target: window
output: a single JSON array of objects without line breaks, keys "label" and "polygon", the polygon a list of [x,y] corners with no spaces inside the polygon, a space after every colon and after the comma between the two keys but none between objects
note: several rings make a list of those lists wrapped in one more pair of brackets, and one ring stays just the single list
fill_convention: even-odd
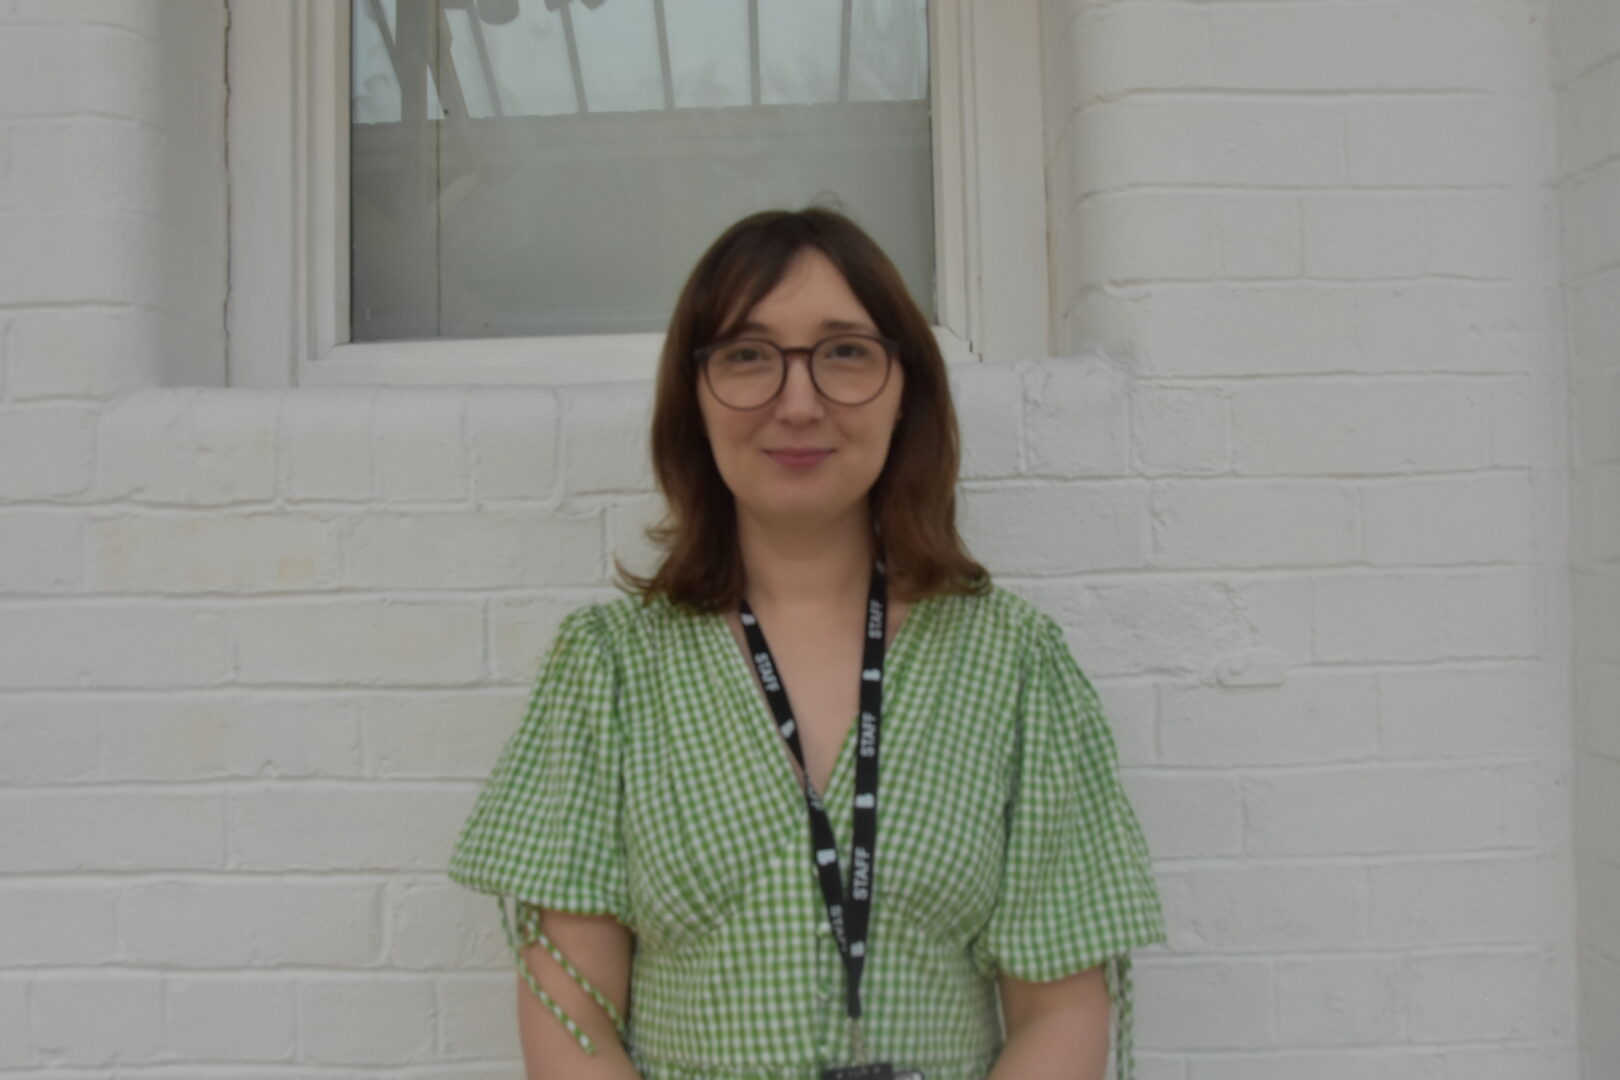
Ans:
[{"label": "window", "polygon": [[[703,245],[725,224],[758,205],[804,204],[831,185],[808,174],[806,160],[827,155],[843,180],[867,157],[880,181],[853,181],[837,194],[900,263],[952,362],[1045,353],[1048,318],[1037,6],[1032,0],[436,0],[294,0],[290,4],[230,4],[228,140],[232,188],[229,384],[268,386],[344,383],[565,383],[651,378],[673,292]],[[603,221],[645,203],[650,217],[616,234]],[[777,153],[779,190],[753,186]],[[531,207],[533,186],[551,186],[562,201]],[[525,65],[516,58],[547,51],[550,63]],[[351,118],[351,61],[361,82]],[[430,250],[408,270],[402,252]],[[768,145],[787,130],[786,153]],[[733,192],[712,192],[728,175]]]},{"label": "window", "polygon": [[926,312],[935,306],[926,0],[484,0],[354,0],[350,51],[351,341],[660,331],[694,258],[721,229],[750,209],[803,204],[831,192],[891,253]]}]

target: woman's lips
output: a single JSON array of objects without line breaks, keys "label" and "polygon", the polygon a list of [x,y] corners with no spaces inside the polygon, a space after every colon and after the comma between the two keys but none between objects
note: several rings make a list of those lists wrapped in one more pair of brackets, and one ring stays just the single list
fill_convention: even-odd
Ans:
[{"label": "woman's lips", "polygon": [[812,467],[831,454],[831,451],[802,452],[778,451],[766,451],[773,460],[789,468],[803,469]]}]

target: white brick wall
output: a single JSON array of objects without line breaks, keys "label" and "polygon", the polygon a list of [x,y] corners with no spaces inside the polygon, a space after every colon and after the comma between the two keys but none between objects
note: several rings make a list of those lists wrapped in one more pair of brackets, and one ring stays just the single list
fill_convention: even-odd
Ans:
[{"label": "white brick wall", "polygon": [[1620,7],[1603,0],[1561,0],[1555,19],[1554,55],[1560,131],[1558,166],[1563,215],[1563,270],[1568,307],[1564,335],[1570,366],[1573,517],[1571,551],[1574,588],[1574,721],[1576,756],[1576,852],[1579,904],[1580,1049],[1586,1078],[1620,1077],[1620,894],[1620,319],[1620,85]]},{"label": "white brick wall", "polygon": [[[1042,0],[1056,357],[954,372],[965,434],[964,532],[999,578],[1058,617],[1105,699],[1163,884],[1172,945],[1139,954],[1139,1055],[1145,1080],[1576,1078],[1583,1039],[1588,1080],[1620,1076],[1620,851],[1605,823],[1620,815],[1620,629],[1612,536],[1620,535],[1614,123],[1620,32],[1610,0],[1206,3]],[[657,515],[644,448],[649,387],[202,389],[224,355],[223,2],[0,2],[0,1076],[513,1077],[512,984],[492,907],[442,877],[452,836],[520,711],[536,661],[568,609],[610,595],[609,553],[645,566],[640,527]],[[1582,802],[1571,815],[1571,736],[1579,733]],[[1579,962],[1573,852],[1582,836]]]}]

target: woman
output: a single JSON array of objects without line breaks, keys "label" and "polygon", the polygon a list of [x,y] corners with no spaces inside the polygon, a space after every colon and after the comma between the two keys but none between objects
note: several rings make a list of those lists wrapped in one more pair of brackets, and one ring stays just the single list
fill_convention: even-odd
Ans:
[{"label": "woman", "polygon": [[570,612],[544,662],[526,715],[470,815],[450,864],[454,881],[516,903],[523,946],[506,927],[520,966],[520,1033],[530,1076],[664,1080],[917,1076],[938,1080],[1101,1079],[1109,1047],[1110,998],[1119,1005],[1119,1075],[1129,1075],[1129,949],[1166,940],[1146,846],[1117,777],[1115,742],[1055,620],[998,585],[964,551],[954,523],[958,428],[934,334],[884,253],[846,217],[814,209],[754,214],[729,228],[700,259],[678,300],[659,367],[651,446],[669,516],[652,534],[666,554],[650,578],[619,571],[633,594]]}]

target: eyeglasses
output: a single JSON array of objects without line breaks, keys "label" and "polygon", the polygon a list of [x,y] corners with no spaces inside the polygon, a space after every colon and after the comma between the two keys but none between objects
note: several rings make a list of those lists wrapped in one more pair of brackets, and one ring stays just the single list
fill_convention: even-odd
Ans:
[{"label": "eyeglasses", "polygon": [[860,405],[874,399],[885,388],[900,342],[876,335],[845,333],[826,338],[809,347],[785,348],[765,339],[731,339],[698,348],[693,354],[713,395],[722,404],[735,409],[757,409],[774,400],[785,386],[789,357],[796,353],[806,354],[812,384],[821,396],[839,405]]}]

